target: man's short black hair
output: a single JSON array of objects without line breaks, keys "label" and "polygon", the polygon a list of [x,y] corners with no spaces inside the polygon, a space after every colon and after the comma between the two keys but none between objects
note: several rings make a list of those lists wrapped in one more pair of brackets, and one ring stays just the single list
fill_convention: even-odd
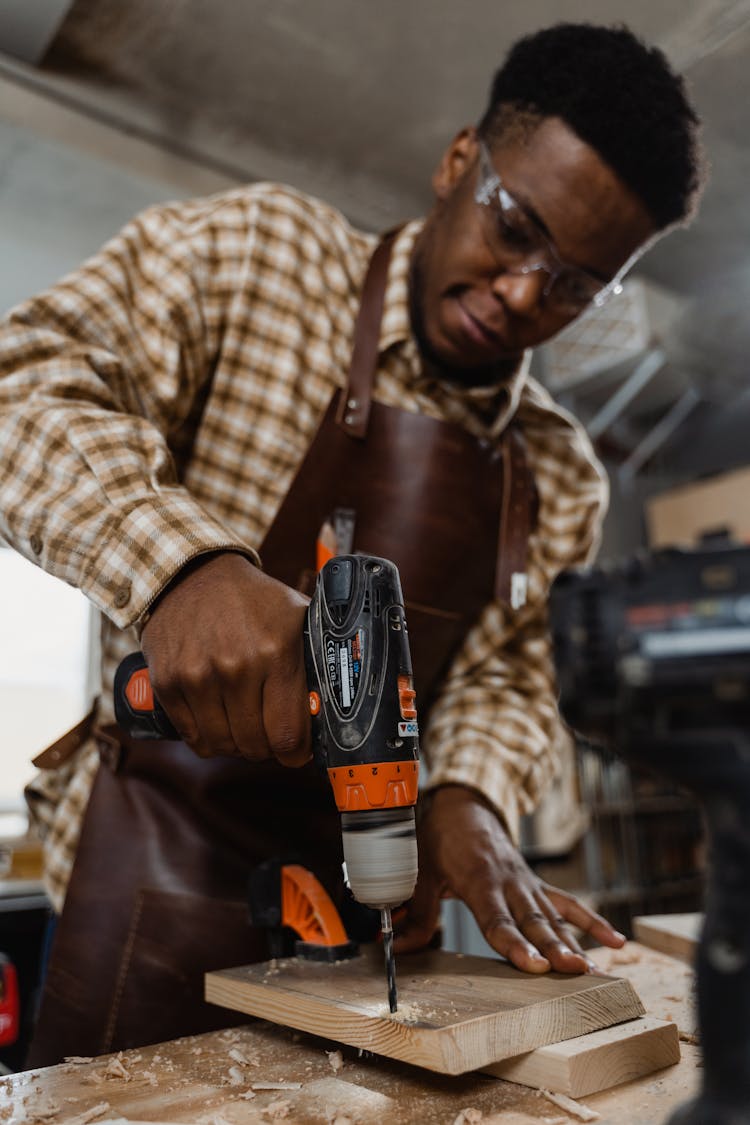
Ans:
[{"label": "man's short black hair", "polygon": [[659,229],[686,219],[694,212],[706,174],[698,135],[700,121],[688,99],[682,78],[674,73],[661,49],[646,45],[624,26],[608,27],[585,24],[562,23],[519,39],[494,77],[488,107],[479,125],[480,134],[491,144],[502,140],[513,117],[559,117],[584,141],[588,143],[642,201]]}]

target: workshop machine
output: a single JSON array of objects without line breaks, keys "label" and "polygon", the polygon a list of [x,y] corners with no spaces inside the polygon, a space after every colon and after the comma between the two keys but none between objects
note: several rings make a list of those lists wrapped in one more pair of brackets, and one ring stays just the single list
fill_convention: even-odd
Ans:
[{"label": "workshop machine", "polygon": [[[304,646],[315,761],[327,772],[340,815],[346,880],[356,901],[380,911],[385,954],[390,1011],[397,1010],[391,910],[412,896],[418,874],[415,816],[419,762],[418,729],[411,661],[399,574],[393,563],[370,555],[338,555],[328,560],[319,573],[304,626]],[[142,653],[133,653],[122,662],[115,677],[115,711],[119,725],[135,738],[167,739],[180,737],[153,693]],[[307,886],[298,869],[282,873],[285,888]],[[340,933],[333,942],[336,949],[344,946]],[[310,909],[321,895],[309,897]]]},{"label": "workshop machine", "polygon": [[697,955],[698,1010],[704,1067],[702,1093],[672,1116],[672,1125],[733,1125],[750,1122],[750,549],[721,540],[691,551],[671,549],[635,558],[622,565],[562,574],[553,587],[550,605],[552,633],[561,694],[560,709],[567,722],[593,741],[603,742],[635,764],[663,774],[698,798],[705,814],[709,851],[705,920]]}]

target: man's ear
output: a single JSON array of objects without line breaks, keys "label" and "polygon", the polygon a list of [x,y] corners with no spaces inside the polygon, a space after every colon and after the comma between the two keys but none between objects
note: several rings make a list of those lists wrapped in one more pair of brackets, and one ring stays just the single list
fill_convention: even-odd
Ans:
[{"label": "man's ear", "polygon": [[433,174],[432,181],[433,190],[437,199],[442,201],[448,198],[469,167],[476,156],[478,140],[476,130],[473,126],[467,126],[456,135],[446,150]]}]

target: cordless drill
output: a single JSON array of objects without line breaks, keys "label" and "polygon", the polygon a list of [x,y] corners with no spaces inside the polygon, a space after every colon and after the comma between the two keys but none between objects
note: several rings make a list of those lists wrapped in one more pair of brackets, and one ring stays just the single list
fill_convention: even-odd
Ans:
[{"label": "cordless drill", "polygon": [[[328,774],[340,815],[346,879],[354,897],[363,904],[381,911],[390,1011],[396,1011],[396,996],[391,909],[412,896],[418,874],[415,817],[419,761],[418,728],[410,653],[398,568],[388,560],[366,555],[344,555],[331,558],[320,572],[304,625],[304,648],[315,760]],[[152,691],[143,654],[133,653],[122,662],[115,675],[115,712],[119,725],[133,737],[148,739],[180,737]]]}]

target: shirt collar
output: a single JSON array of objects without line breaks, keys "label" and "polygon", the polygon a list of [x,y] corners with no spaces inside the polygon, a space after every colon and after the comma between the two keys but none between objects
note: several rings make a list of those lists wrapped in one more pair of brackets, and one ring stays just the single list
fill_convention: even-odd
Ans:
[{"label": "shirt collar", "polygon": [[[379,355],[394,346],[400,345],[414,372],[414,388],[427,388],[433,380],[422,374],[417,344],[411,330],[408,287],[411,257],[415,242],[424,224],[423,218],[406,223],[398,232],[394,240],[388,271],[379,338]],[[495,411],[490,428],[492,436],[502,431],[517,409],[529,371],[531,352],[526,351],[512,375],[488,386],[466,388],[446,380],[438,381],[442,393],[472,405],[479,411],[491,415],[494,405]]]}]

